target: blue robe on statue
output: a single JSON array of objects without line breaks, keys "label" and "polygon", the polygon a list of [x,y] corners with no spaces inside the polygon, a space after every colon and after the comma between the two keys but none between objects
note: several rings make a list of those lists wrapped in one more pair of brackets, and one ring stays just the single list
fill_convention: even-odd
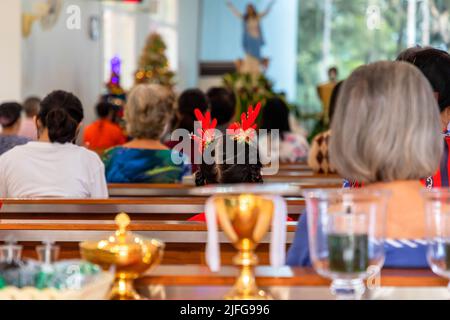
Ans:
[{"label": "blue robe on statue", "polygon": [[262,60],[261,50],[263,46],[265,43],[260,25],[258,27],[260,36],[255,38],[249,32],[247,26],[247,22],[244,18],[243,22],[244,22],[243,28],[244,26],[243,45],[243,46],[245,53],[259,60]]}]

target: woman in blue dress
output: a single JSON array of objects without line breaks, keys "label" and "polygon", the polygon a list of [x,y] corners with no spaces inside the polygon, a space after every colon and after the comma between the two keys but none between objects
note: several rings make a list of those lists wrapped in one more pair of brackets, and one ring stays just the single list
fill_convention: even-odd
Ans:
[{"label": "woman in blue dress", "polygon": [[261,19],[267,15],[270,11],[274,3],[274,0],[269,4],[266,10],[261,13],[257,12],[255,5],[251,4],[247,5],[245,14],[241,13],[232,3],[231,1],[227,1],[227,4],[234,15],[243,20],[244,27],[243,42],[243,47],[246,54],[257,59],[257,60],[262,61],[263,59],[261,53],[262,46],[265,44],[264,38],[261,27]]},{"label": "woman in blue dress", "polygon": [[[346,177],[351,181],[360,181],[365,189],[386,190],[391,194],[388,204],[386,218],[385,267],[400,268],[427,268],[425,230],[425,204],[421,194],[423,186],[420,180],[433,174],[438,169],[443,149],[440,133],[440,116],[431,86],[418,69],[404,62],[380,62],[358,68],[344,83],[338,98],[338,103],[331,126],[330,159],[340,175]],[[288,264],[292,266],[307,266],[311,264],[308,243],[308,222],[304,211],[299,221],[294,242],[288,252]]]},{"label": "woman in blue dress", "polygon": [[127,132],[133,139],[125,145],[107,150],[102,158],[105,164],[106,178],[109,183],[176,183],[181,182],[184,176],[191,174],[191,166],[188,159],[176,151],[171,150],[159,141],[166,130],[173,113],[174,103],[174,97],[170,89],[157,85],[138,85],[130,92],[125,110],[125,118],[127,125]]}]

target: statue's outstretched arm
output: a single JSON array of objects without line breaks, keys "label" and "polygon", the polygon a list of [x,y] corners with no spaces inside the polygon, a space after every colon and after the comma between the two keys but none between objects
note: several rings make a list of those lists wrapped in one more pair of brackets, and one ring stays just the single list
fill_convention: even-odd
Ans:
[{"label": "statue's outstretched arm", "polygon": [[234,6],[232,2],[228,0],[227,2],[226,0],[227,5],[233,14],[237,17],[242,19],[243,18],[243,14]]},{"label": "statue's outstretched arm", "polygon": [[259,14],[260,19],[261,18],[265,16],[270,13],[271,10],[275,2],[275,0],[272,0],[267,7],[266,10]]}]

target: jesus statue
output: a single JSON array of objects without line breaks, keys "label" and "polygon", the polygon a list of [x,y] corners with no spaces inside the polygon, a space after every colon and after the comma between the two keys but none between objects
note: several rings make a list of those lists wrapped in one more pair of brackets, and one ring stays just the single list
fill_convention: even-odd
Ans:
[{"label": "jesus statue", "polygon": [[247,56],[247,62],[252,61],[252,60],[258,64],[262,64],[264,60],[261,53],[262,48],[265,43],[264,38],[261,27],[261,19],[271,12],[270,11],[275,1],[276,0],[272,0],[268,6],[263,12],[259,13],[256,8],[254,4],[249,4],[247,5],[245,13],[241,13],[232,3],[232,2],[228,0],[227,4],[233,14],[242,20],[244,24],[243,41],[243,47],[245,52]]}]

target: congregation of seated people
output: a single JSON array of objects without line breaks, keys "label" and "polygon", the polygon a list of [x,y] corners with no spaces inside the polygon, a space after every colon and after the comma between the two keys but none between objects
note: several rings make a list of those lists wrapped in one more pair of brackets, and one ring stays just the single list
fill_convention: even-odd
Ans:
[{"label": "congregation of seated people", "polygon": [[[0,198],[69,198],[108,199],[108,184],[180,184],[191,176],[197,186],[221,184],[264,183],[262,169],[267,157],[276,157],[283,163],[307,163],[318,174],[339,174],[345,186],[389,191],[391,195],[387,211],[387,239],[405,239],[415,246],[397,246],[386,244],[386,267],[426,267],[425,224],[424,203],[420,193],[424,187],[449,186],[450,106],[450,54],[431,48],[412,48],[400,54],[397,61],[382,61],[358,67],[345,81],[335,83],[326,113],[330,128],[313,139],[310,147],[306,137],[292,128],[290,107],[280,96],[269,99],[243,115],[236,114],[237,99],[234,93],[223,87],[212,88],[206,93],[198,89],[188,89],[177,96],[173,90],[156,84],[135,86],[127,95],[122,122],[115,121],[117,108],[109,102],[99,102],[96,108],[98,120],[84,127],[85,108],[74,94],[63,91],[52,91],[41,101],[33,96],[23,103],[7,102],[0,105]],[[308,223],[305,212],[301,212],[294,241],[289,249],[287,263],[292,266],[307,266],[311,264],[308,246]],[[264,129],[255,145],[243,122],[247,117],[252,119],[251,128],[256,128],[256,118],[260,117],[258,129]],[[215,129],[215,136],[206,141],[197,136],[195,121],[202,123],[201,129]],[[187,143],[171,133],[179,129],[189,133]],[[243,163],[230,162],[229,146],[233,146],[231,160],[244,159]],[[198,214],[191,221],[205,221],[205,214]],[[278,140],[274,141],[271,131],[279,132]],[[202,161],[207,153],[214,162]]]}]

